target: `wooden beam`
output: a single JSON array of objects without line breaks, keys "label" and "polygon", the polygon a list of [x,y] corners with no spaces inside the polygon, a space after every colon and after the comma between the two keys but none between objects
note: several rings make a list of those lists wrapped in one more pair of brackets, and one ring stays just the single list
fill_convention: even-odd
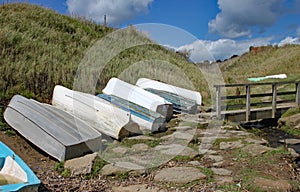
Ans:
[{"label": "wooden beam", "polygon": [[[229,96],[222,96],[221,99],[223,100],[238,99],[245,99],[246,97],[246,95],[242,95],[236,96],[233,95]],[[264,93],[262,94],[251,94],[251,98],[263,97],[272,96],[273,96],[273,93]],[[288,92],[277,92],[277,96],[282,95],[295,95],[296,93],[296,91],[290,91]]]},{"label": "wooden beam", "polygon": [[277,86],[278,85],[274,84],[272,86],[272,95],[273,93],[272,98],[272,118],[276,118],[276,112],[277,98]]},{"label": "wooden beam", "polygon": [[250,117],[251,113],[251,108],[250,110],[251,104],[251,89],[249,84],[247,85],[246,86],[246,122],[251,120],[251,115]]}]

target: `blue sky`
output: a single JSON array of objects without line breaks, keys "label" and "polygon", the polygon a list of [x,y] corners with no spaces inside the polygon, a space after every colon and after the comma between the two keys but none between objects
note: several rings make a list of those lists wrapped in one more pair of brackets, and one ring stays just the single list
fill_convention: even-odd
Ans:
[{"label": "blue sky", "polygon": [[[149,37],[164,45],[171,47],[177,50],[189,50],[191,53],[191,59],[196,62],[200,62],[204,60],[210,60],[225,59],[235,54],[239,55],[248,50],[249,46],[257,46],[273,44],[277,44],[281,45],[289,43],[300,44],[300,0],[54,0],[25,0],[27,2],[36,4],[53,9],[60,13],[70,15],[70,14],[83,16],[99,23],[103,23],[103,15],[107,15],[107,19],[108,25],[121,28],[125,27],[131,24],[135,25],[139,24],[143,24],[141,30],[148,33]],[[211,58],[202,52],[205,48],[212,56]],[[0,0],[1,3],[6,2],[15,2],[18,0]],[[157,24],[145,25],[147,23],[155,23]]]}]

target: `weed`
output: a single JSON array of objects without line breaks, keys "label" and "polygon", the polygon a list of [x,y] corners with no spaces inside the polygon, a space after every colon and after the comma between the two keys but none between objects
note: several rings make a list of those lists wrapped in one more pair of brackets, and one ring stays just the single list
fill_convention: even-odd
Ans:
[{"label": "weed", "polygon": [[85,179],[90,179],[94,178],[99,175],[100,172],[104,166],[108,164],[107,162],[99,157],[97,157],[94,162],[93,164],[92,171],[91,173],[85,176]]},{"label": "weed", "polygon": [[118,178],[122,180],[125,180],[129,178],[129,173],[127,172],[123,172],[119,174],[118,173]]},{"label": "weed", "polygon": [[190,157],[188,156],[176,155],[178,156],[175,156],[172,160],[180,162],[185,162],[190,160]]},{"label": "weed", "polygon": [[152,148],[153,148],[160,144],[161,140],[160,139],[148,140],[131,139],[124,139],[121,143],[121,145],[125,146],[129,148],[131,148],[133,145],[143,143],[147,145]]},{"label": "weed", "polygon": [[291,135],[298,136],[300,136],[300,130],[296,128],[293,128],[289,126],[283,125],[285,126],[281,126],[280,129],[285,132]]},{"label": "weed", "polygon": [[300,113],[300,108],[299,107],[297,108],[292,108],[287,111],[281,116],[282,118],[294,115]]},{"label": "weed", "polygon": [[61,175],[65,178],[69,177],[71,174],[71,170],[67,168],[68,169],[64,169],[61,173]]},{"label": "weed", "polygon": [[54,170],[58,172],[62,172],[64,168],[64,162],[58,162],[60,163],[56,163],[54,167]]},{"label": "weed", "polygon": [[209,182],[213,182],[213,180],[214,172],[210,169],[205,167],[201,167],[198,169],[200,169],[202,173],[206,175],[208,183]]}]

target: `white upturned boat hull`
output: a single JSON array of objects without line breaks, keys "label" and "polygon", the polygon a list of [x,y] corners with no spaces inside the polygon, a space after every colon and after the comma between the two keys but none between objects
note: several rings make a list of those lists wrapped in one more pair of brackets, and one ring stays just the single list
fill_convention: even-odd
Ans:
[{"label": "white upturned boat hull", "polygon": [[66,111],[79,118],[98,131],[104,134],[112,137],[118,139],[127,136],[131,133],[140,133],[138,125],[131,120],[131,115],[127,112],[98,97],[93,95],[71,90],[62,86],[58,85],[54,88],[52,104],[65,111]]},{"label": "white upturned boat hull", "polygon": [[200,93],[195,91],[190,90],[178,87],[168,84],[153,80],[145,78],[140,78],[136,83],[137,86],[142,88],[145,89],[153,89],[160,90],[176,94],[189,99],[196,101],[197,105],[201,105],[202,101],[202,97]]},{"label": "white upturned boat hull", "polygon": [[81,156],[89,152],[99,152],[101,145],[102,135],[94,129],[79,119],[51,105],[40,103],[34,100],[28,99],[18,95],[14,95],[4,113],[4,118],[8,124],[32,143],[53,157],[61,161]]},{"label": "white upturned boat hull", "polygon": [[111,95],[102,94],[98,94],[97,97],[99,97],[108,101],[126,111],[130,112],[132,120],[137,123],[140,127],[143,133],[159,131],[159,129],[165,126],[165,118],[160,114],[154,111],[145,108],[133,103],[118,97]]},{"label": "white upturned boat hull", "polygon": [[116,78],[111,78],[113,79],[110,79],[106,86],[102,91],[104,93],[108,95],[113,95],[129,101],[150,110],[155,111],[163,115],[166,119],[167,120],[171,119],[171,118],[173,114],[173,106],[172,104],[161,97],[146,91],[143,89],[134,85],[127,83]]}]

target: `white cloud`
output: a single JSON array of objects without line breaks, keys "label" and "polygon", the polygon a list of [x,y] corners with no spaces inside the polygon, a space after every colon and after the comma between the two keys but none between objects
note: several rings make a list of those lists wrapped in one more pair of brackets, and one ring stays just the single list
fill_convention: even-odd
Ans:
[{"label": "white cloud", "polygon": [[297,30],[297,34],[300,38],[300,26]]},{"label": "white cloud", "polygon": [[289,44],[300,44],[300,38],[295,37],[297,38],[287,37],[286,38],[279,42],[278,44],[279,46],[283,46]]},{"label": "white cloud", "polygon": [[149,7],[154,0],[67,0],[66,5],[67,3],[68,11],[71,15],[72,14],[85,17],[93,20],[99,23],[103,23],[104,19],[105,14],[107,18],[107,23],[110,25],[118,25],[125,21],[133,18],[137,15],[141,13],[147,13]]},{"label": "white cloud", "polygon": [[201,62],[207,60],[212,61],[220,59],[221,60],[227,59],[234,55],[241,55],[246,52],[248,51],[250,46],[258,46],[269,45],[272,39],[271,37],[267,38],[259,38],[248,40],[241,41],[237,41],[229,39],[220,39],[215,41],[199,40],[196,41],[191,44],[185,45],[178,48],[177,49],[178,51],[183,50],[188,50],[192,53],[190,59],[195,62]]},{"label": "white cloud", "polygon": [[236,38],[240,37],[251,36],[253,27],[257,27],[261,32],[267,27],[271,26],[277,21],[278,17],[288,11],[289,11],[284,5],[284,0],[218,0],[218,4],[221,12],[217,14],[215,19],[211,20],[208,24],[210,32],[219,34],[224,37],[231,38]]}]

